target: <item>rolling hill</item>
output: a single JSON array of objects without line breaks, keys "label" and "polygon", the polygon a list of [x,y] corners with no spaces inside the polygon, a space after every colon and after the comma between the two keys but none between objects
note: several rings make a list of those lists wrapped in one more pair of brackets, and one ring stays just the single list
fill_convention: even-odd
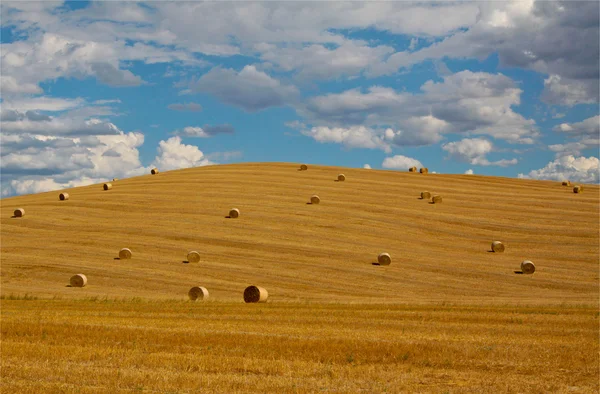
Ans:
[{"label": "rolling hill", "polygon": [[[530,305],[591,304],[598,303],[599,221],[599,186],[588,184],[580,195],[557,182],[464,175],[424,174],[309,165],[308,171],[300,171],[296,163],[247,163],[184,169],[114,181],[112,190],[102,191],[102,184],[70,189],[68,201],[59,201],[59,191],[1,199],[1,294],[29,294],[44,298],[76,298],[96,296],[154,299],[186,299],[189,287],[200,285],[209,289],[211,299],[241,302],[243,289],[252,283],[269,289],[270,302],[289,301],[423,304],[433,302]],[[89,279],[85,288],[68,288],[69,276],[83,272]],[[522,260],[532,260],[537,268],[533,275],[516,275]],[[433,204],[419,198],[422,190],[443,196],[443,204]],[[380,252],[388,252],[393,257],[391,266],[373,266]],[[199,264],[183,263],[189,250],[196,250],[202,255]],[[492,240],[501,240],[507,247],[503,254],[489,252]],[[132,260],[117,260],[118,251],[125,246],[133,251]],[[242,212],[238,219],[225,218],[233,206]],[[24,218],[12,218],[15,208],[25,208]],[[320,205],[307,204],[314,193],[321,197]],[[339,172],[347,175],[344,182],[335,181]]]}]

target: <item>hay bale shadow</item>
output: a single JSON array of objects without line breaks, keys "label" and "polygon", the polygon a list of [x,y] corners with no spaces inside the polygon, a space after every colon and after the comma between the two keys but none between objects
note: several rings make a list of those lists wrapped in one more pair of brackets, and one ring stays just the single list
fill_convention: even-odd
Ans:
[{"label": "hay bale shadow", "polygon": [[493,250],[489,250],[486,252],[490,253],[494,253],[494,251]]},{"label": "hay bale shadow", "polygon": [[120,260],[120,257],[115,257],[114,260]]},{"label": "hay bale shadow", "polygon": [[232,217],[228,215],[226,216],[224,217],[228,219],[229,219]]},{"label": "hay bale shadow", "polygon": [[74,287],[72,286],[69,284],[68,284],[64,287]]},{"label": "hay bale shadow", "polygon": [[14,215],[12,216],[10,217],[12,218],[16,218],[18,217]]},{"label": "hay bale shadow", "polygon": [[514,271],[515,274],[524,274],[523,271]]},{"label": "hay bale shadow", "polygon": [[340,182],[340,181],[336,179],[336,180],[333,181],[335,182]]},{"label": "hay bale shadow", "polygon": [[375,266],[381,266],[381,264],[377,262],[372,262],[371,264]]},{"label": "hay bale shadow", "polygon": [[429,204],[434,205],[435,203],[431,201],[430,203],[429,201]]},{"label": "hay bale shadow", "polygon": [[189,264],[189,261],[187,260],[183,260],[182,263],[187,264]]},{"label": "hay bale shadow", "polygon": [[312,202],[307,202],[306,205],[313,205]]}]

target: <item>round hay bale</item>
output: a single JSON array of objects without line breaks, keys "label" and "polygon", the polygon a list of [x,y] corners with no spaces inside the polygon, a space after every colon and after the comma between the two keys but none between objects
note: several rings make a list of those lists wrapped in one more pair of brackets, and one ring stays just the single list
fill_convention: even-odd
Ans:
[{"label": "round hay bale", "polygon": [[229,212],[229,217],[232,218],[238,218],[240,214],[240,213],[239,209],[235,208],[232,208]]},{"label": "round hay bale", "polygon": [[268,295],[267,290],[261,287],[255,286],[250,286],[245,289],[243,296],[246,303],[262,303],[267,301]]},{"label": "round hay bale", "polygon": [[105,183],[103,186],[103,190],[106,190],[104,191],[111,189],[112,189],[112,184],[110,183]]},{"label": "round hay bale", "polygon": [[535,271],[535,266],[532,261],[526,260],[521,263],[521,271],[525,274],[533,274]]},{"label": "round hay bale", "polygon": [[113,182],[118,181],[118,178],[113,178],[112,180]]},{"label": "round hay bale", "polygon": [[305,171],[308,169],[307,165],[303,164],[300,166],[300,170]]},{"label": "round hay bale", "polygon": [[197,301],[200,300],[200,301],[208,299],[209,295],[208,290],[204,287],[198,286],[194,286],[189,290],[188,295],[189,299],[193,301]]},{"label": "round hay bale", "polygon": [[311,196],[310,200],[311,204],[318,204],[320,203],[320,199],[318,195],[315,195]]},{"label": "round hay bale", "polygon": [[429,200],[431,197],[431,193],[427,191],[423,191],[425,192],[421,192],[421,199],[425,199]]},{"label": "round hay bale", "polygon": [[409,168],[409,172],[417,172],[417,167],[414,166]]},{"label": "round hay bale", "polygon": [[196,251],[190,251],[187,255],[187,261],[190,263],[197,263],[199,262],[201,257],[200,254]]},{"label": "round hay bale", "polygon": [[69,194],[67,193],[60,193],[59,198],[59,200],[64,201],[64,200],[68,200],[69,198]]},{"label": "round hay bale", "polygon": [[570,181],[566,180],[562,182],[562,185],[565,186],[569,186],[571,185]]},{"label": "round hay bale", "polygon": [[124,259],[130,259],[132,258],[132,254],[131,250],[127,248],[124,248],[119,251],[119,259],[123,260]]},{"label": "round hay bale", "polygon": [[433,197],[432,195],[432,203],[436,204],[438,203],[442,203],[442,196],[438,195],[434,195]]},{"label": "round hay bale", "polygon": [[573,188],[573,192],[576,193],[581,193],[583,190],[584,189],[580,186],[576,186]]},{"label": "round hay bale", "polygon": [[421,174],[428,174],[428,168],[421,168],[420,171]]},{"label": "round hay bale", "polygon": [[391,258],[389,254],[387,253],[380,253],[378,257],[378,263],[381,265],[390,265],[391,263]]},{"label": "round hay bale", "polygon": [[159,172],[160,171],[156,168],[154,168],[151,170],[151,174],[154,175],[158,174]]},{"label": "round hay bale", "polygon": [[341,182],[341,181],[345,181],[346,178],[344,174],[340,174],[337,176],[337,180]]},{"label": "round hay bale", "polygon": [[493,252],[498,253],[503,253],[505,249],[505,247],[502,242],[498,241],[493,241],[491,245],[491,248]]},{"label": "round hay bale", "polygon": [[23,208],[19,208],[14,211],[14,216],[17,217],[23,217],[25,212]]},{"label": "round hay bale", "polygon": [[70,278],[70,283],[71,287],[83,287],[87,285],[87,277],[83,274],[76,274]]}]

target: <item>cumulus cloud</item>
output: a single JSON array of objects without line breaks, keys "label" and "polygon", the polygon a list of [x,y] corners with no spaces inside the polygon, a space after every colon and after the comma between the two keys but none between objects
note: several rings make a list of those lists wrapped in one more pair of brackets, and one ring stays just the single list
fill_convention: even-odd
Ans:
[{"label": "cumulus cloud", "polygon": [[167,107],[172,110],[179,111],[199,112],[202,111],[202,106],[199,104],[192,102],[184,104],[178,103],[171,104]]},{"label": "cumulus cloud", "polygon": [[563,123],[553,128],[554,131],[566,133],[570,135],[579,136],[584,136],[597,137],[600,133],[600,115],[588,118],[580,122],[570,124],[568,123]]},{"label": "cumulus cloud", "polygon": [[365,169],[372,169],[372,167],[368,164],[364,164],[363,167]]},{"label": "cumulus cloud", "polygon": [[214,164],[205,157],[204,153],[195,146],[182,144],[180,136],[174,136],[165,141],[160,141],[158,149],[158,153],[154,161],[153,165],[164,170],[169,170],[201,166]]},{"label": "cumulus cloud", "polygon": [[381,132],[377,132],[364,126],[356,126],[347,128],[337,127],[332,128],[322,126],[320,127],[314,127],[310,129],[301,130],[301,133],[314,139],[319,142],[324,143],[332,142],[341,144],[348,148],[357,148],[380,149],[388,153],[391,152],[390,144],[385,139],[385,134]]},{"label": "cumulus cloud", "polygon": [[298,113],[315,126],[341,127],[345,128],[363,126],[376,130],[382,128],[394,130],[388,143],[399,146],[413,146],[433,144],[440,141],[446,133],[487,135],[513,143],[532,144],[540,134],[534,120],[528,119],[513,111],[512,106],[520,104],[520,96],[522,92],[511,79],[501,74],[493,74],[478,72],[462,71],[455,74],[444,76],[441,82],[429,81],[422,85],[420,94],[412,94],[385,87],[373,86],[363,93],[359,88],[309,98],[307,102],[296,106]]},{"label": "cumulus cloud", "polygon": [[588,183],[599,183],[599,174],[600,164],[598,158],[592,156],[587,158],[583,156],[577,157],[570,155],[561,157],[549,163],[544,167],[540,169],[531,171],[527,174],[519,173],[519,178],[554,180],[561,181],[567,179],[575,182]]},{"label": "cumulus cloud", "polygon": [[485,139],[479,138],[474,138],[472,139],[464,139],[460,141],[452,142],[442,145],[442,149],[449,153],[449,157],[463,162],[467,162],[474,165],[491,166],[489,165],[503,166],[501,167],[517,164],[517,159],[512,159],[510,160],[504,159],[493,162],[491,162],[484,156],[493,151],[493,146],[491,142]]},{"label": "cumulus cloud", "polygon": [[600,145],[600,116],[595,116],[586,119],[580,122],[572,123],[563,123],[552,128],[555,132],[562,133],[570,138],[565,143],[549,145],[549,149],[555,153],[557,157],[570,155],[577,156],[581,155],[582,151],[587,149],[596,148]]},{"label": "cumulus cloud", "polygon": [[281,106],[291,102],[299,93],[296,87],[283,84],[251,65],[246,65],[239,73],[232,69],[214,68],[194,82],[189,85],[189,91],[196,93],[202,92],[212,94],[224,103],[240,107],[248,112],[256,112],[274,106]]},{"label": "cumulus cloud", "polygon": [[464,174],[469,175],[473,175],[474,173],[473,169],[469,169],[467,170],[466,170]]},{"label": "cumulus cloud", "polygon": [[406,170],[414,166],[419,167],[424,167],[419,160],[401,155],[396,155],[394,156],[385,158],[382,164],[383,168]]}]

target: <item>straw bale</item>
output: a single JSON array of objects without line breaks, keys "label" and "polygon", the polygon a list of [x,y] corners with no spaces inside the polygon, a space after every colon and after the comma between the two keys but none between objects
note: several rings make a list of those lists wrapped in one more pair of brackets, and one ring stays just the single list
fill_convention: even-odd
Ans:
[{"label": "straw bale", "polygon": [[110,183],[105,183],[103,186],[103,190],[107,190],[112,189],[112,184]]},{"label": "straw bale", "polygon": [[113,178],[112,181],[115,182],[113,181],[118,181],[118,178]]},{"label": "straw bale", "polygon": [[70,283],[71,287],[83,287],[87,285],[87,277],[83,274],[76,274],[70,278]]},{"label": "straw bale", "polygon": [[380,253],[378,257],[378,263],[381,265],[390,265],[391,263],[391,258],[389,254],[390,253]]},{"label": "straw bale", "polygon": [[196,251],[190,251],[187,255],[187,261],[190,263],[197,263],[199,262],[201,257],[200,254]]},{"label": "straw bale", "polygon": [[68,200],[69,198],[69,194],[67,193],[60,193],[59,198],[59,200],[64,201],[64,200]]},{"label": "straw bale", "polygon": [[311,204],[318,204],[320,203],[320,199],[318,195],[315,195],[311,196],[310,200]]},{"label": "straw bale", "polygon": [[431,193],[427,191],[423,191],[425,192],[421,192],[421,199],[425,199],[429,200],[431,197]]},{"label": "straw bale", "polygon": [[159,172],[160,171],[156,168],[154,168],[151,170],[151,174],[154,175],[158,174]]},{"label": "straw bale", "polygon": [[532,261],[526,260],[521,263],[521,271],[525,274],[533,274],[535,271],[535,266]]},{"label": "straw bale", "polygon": [[562,185],[565,186],[569,186],[571,185],[570,181],[566,180],[562,182]]},{"label": "straw bale", "polygon": [[235,208],[232,208],[229,212],[229,217],[232,218],[238,218],[240,214],[240,213],[239,209]]},{"label": "straw bale", "polygon": [[414,166],[409,168],[409,172],[415,172],[416,174],[417,170],[417,167]]},{"label": "straw bale", "polygon": [[577,187],[576,185],[573,189],[573,192],[576,193],[580,193],[584,190],[583,189],[582,187],[578,185]]},{"label": "straw bale", "polygon": [[421,168],[420,171],[421,174],[428,174],[428,168]]},{"label": "straw bale", "polygon": [[308,169],[307,165],[303,164],[300,166],[300,170],[305,171]]},{"label": "straw bale", "polygon": [[17,217],[23,217],[25,212],[23,208],[19,208],[14,211],[14,216]]},{"label": "straw bale", "polygon": [[132,254],[131,250],[127,248],[124,248],[119,251],[119,257],[121,260],[126,259],[130,259],[132,258]]},{"label": "straw bale", "polygon": [[246,303],[263,303],[267,301],[268,295],[267,290],[261,287],[257,286],[250,286],[245,289],[243,296]]},{"label": "straw bale", "polygon": [[337,176],[337,180],[340,181],[345,181],[346,178],[344,174],[340,174]]},{"label": "straw bale", "polygon": [[442,203],[442,196],[438,195],[433,195],[432,198],[432,203],[436,204],[438,203]]},{"label": "straw bale", "polygon": [[493,252],[499,253],[503,253],[505,249],[505,247],[503,243],[499,241],[493,241],[491,245],[491,248]]},{"label": "straw bale", "polygon": [[188,295],[189,299],[193,301],[197,301],[200,300],[200,301],[208,299],[209,295],[208,290],[204,287],[198,286],[194,286],[189,290]]}]

